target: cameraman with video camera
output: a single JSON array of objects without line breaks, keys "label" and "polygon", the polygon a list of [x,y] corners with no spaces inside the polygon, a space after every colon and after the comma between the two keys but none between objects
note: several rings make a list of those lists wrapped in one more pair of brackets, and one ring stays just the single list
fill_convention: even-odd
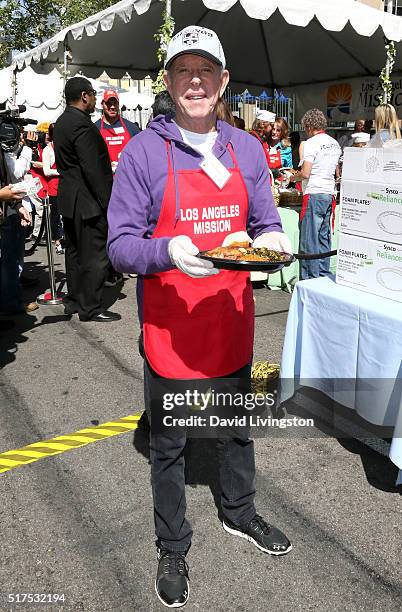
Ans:
[{"label": "cameraman with video camera", "polygon": [[13,314],[24,312],[28,312],[37,308],[35,303],[24,306],[19,278],[22,271],[23,265],[25,238],[25,228],[31,224],[31,207],[28,200],[22,201],[26,193],[24,189],[14,185],[23,179],[30,169],[32,158],[32,148],[37,138],[35,132],[29,132],[20,140],[20,125],[24,125],[26,120],[21,120],[10,111],[0,112],[0,175],[1,185],[0,196],[1,200],[0,227],[0,313]]}]

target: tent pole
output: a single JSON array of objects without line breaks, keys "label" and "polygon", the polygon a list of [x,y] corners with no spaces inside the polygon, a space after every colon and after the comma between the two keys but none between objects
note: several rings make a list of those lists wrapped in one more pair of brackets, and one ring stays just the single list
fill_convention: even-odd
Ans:
[{"label": "tent pole", "polygon": [[171,17],[172,1],[173,0],[166,0],[166,15],[169,17]]},{"label": "tent pole", "polygon": [[69,73],[68,68],[68,61],[70,56],[69,53],[68,42],[67,35],[64,40],[63,67],[63,99],[65,103],[64,94],[64,92]]},{"label": "tent pole", "polygon": [[64,87],[66,85],[68,68],[68,50],[67,39],[64,39],[64,45],[63,64],[63,78],[64,84],[63,82]]},{"label": "tent pole", "polygon": [[12,86],[12,102],[15,107],[17,103],[17,101],[16,103],[17,97],[17,76],[18,68],[16,65],[13,69]]}]

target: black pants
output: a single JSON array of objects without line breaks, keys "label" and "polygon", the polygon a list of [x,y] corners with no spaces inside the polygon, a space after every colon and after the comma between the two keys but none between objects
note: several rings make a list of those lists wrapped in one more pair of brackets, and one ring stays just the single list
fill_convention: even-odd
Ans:
[{"label": "black pants", "polygon": [[78,205],[74,214],[74,219],[63,218],[65,241],[65,255],[68,296],[65,301],[71,308],[76,310],[82,319],[87,319],[103,311],[101,303],[103,287],[106,278],[109,262],[106,251],[107,231],[107,224],[106,213],[102,212],[100,216],[85,221],[81,217]]},{"label": "black pants", "polygon": [[52,240],[60,240],[63,236],[63,227],[60,213],[59,212],[57,200],[57,196],[49,196],[50,210],[50,219],[52,235]]},{"label": "black pants", "polygon": [[[150,439],[150,455],[152,466],[152,483],[154,507],[154,516],[157,545],[171,551],[187,551],[191,543],[192,529],[185,516],[186,510],[184,460],[184,449],[186,442],[186,434],[180,435],[176,432],[153,434],[151,407],[155,408],[155,400],[152,396],[152,386],[155,379],[160,377],[151,368],[145,358],[144,363],[144,387],[145,405],[151,426]],[[242,438],[227,438],[218,440],[219,470],[221,492],[221,506],[223,515],[239,526],[246,525],[255,515],[254,499],[255,495],[255,462],[253,441],[247,437]],[[225,378],[250,378],[251,365],[247,366]]]}]

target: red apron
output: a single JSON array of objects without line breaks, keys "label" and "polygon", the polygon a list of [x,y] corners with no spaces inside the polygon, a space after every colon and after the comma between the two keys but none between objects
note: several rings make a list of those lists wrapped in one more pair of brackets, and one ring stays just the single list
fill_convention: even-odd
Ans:
[{"label": "red apron", "polygon": [[[36,195],[41,199],[45,199],[47,192],[47,180],[43,172],[43,168],[35,168],[31,167],[30,174],[35,178],[39,178],[42,186],[41,190]],[[38,161],[42,162],[42,153],[43,153],[42,149],[38,144],[38,153],[39,159]]]},{"label": "red apron", "polygon": [[281,158],[280,151],[274,147],[270,148],[269,146],[268,148],[268,164],[271,170],[274,169],[278,169],[282,167],[282,162]]},{"label": "red apron", "polygon": [[[303,197],[302,202],[302,206],[299,219],[301,223],[302,222],[305,215],[308,207],[309,199],[310,194],[304,194]],[[336,199],[334,195],[332,199],[332,203],[331,218],[332,232],[334,232],[335,221]]]},{"label": "red apron", "polygon": [[258,139],[262,146],[265,154],[268,166],[270,166],[270,162],[269,161],[270,157],[269,148],[268,144],[266,143],[256,131],[253,130],[249,133]]},{"label": "red apron", "polygon": [[[254,307],[252,287],[249,273],[221,270],[217,276],[193,279],[176,268],[170,271],[144,276],[144,347],[146,356],[152,368],[161,376],[173,379],[208,378],[221,377],[236,371],[252,360],[254,329]],[[225,237],[232,232],[246,230],[248,214],[248,196],[246,187],[232,149],[228,146],[235,166],[230,169],[231,177],[221,191],[201,169],[189,170],[180,170],[176,172],[181,205],[179,217],[176,221],[176,195],[174,175],[172,168],[170,143],[167,143],[168,175],[159,218],[152,238],[188,235],[200,250],[210,249],[221,245]]]},{"label": "red apron", "polygon": [[[53,197],[57,196],[58,190],[59,181],[59,177],[57,176],[49,176],[47,180],[48,195]],[[51,167],[51,169],[56,169],[56,163],[54,162]],[[52,142],[50,144],[54,151],[54,146]]]},{"label": "red apron", "polygon": [[116,128],[123,131],[116,133],[113,125],[104,126],[104,120],[102,116],[101,123],[100,132],[107,146],[111,163],[112,162],[118,162],[122,151],[131,138],[130,134],[125,125],[121,116],[120,117],[121,127]]}]

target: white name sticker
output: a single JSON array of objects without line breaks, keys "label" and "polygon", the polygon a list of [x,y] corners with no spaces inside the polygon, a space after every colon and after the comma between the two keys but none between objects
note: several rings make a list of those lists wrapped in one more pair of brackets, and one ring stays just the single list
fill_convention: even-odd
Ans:
[{"label": "white name sticker", "polygon": [[121,134],[125,132],[124,127],[117,127],[113,129],[115,134]]},{"label": "white name sticker", "polygon": [[202,169],[211,179],[217,186],[220,190],[224,187],[231,176],[229,170],[213,155],[209,155],[204,158],[204,160],[199,164]]}]

